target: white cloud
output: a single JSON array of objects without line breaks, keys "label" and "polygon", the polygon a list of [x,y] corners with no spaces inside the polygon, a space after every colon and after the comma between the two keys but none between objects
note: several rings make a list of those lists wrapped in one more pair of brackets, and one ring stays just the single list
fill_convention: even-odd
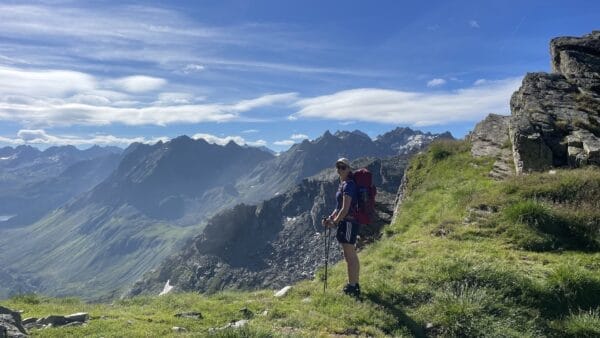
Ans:
[{"label": "white cloud", "polygon": [[296,143],[292,140],[282,140],[280,141],[276,141],[272,144],[279,146],[290,146]]},{"label": "white cloud", "polygon": [[[103,134],[98,134],[83,136],[55,135],[50,134],[42,129],[20,129],[15,138],[0,136],[0,144],[6,144],[15,146],[28,144],[30,145],[53,146],[69,145],[80,146],[89,146],[96,145],[109,146],[107,145],[126,147],[132,143],[136,142],[140,143],[153,144],[159,141],[167,142],[171,139],[165,136],[149,138],[143,137],[135,137],[129,138]],[[234,136],[220,137],[210,134],[199,133],[191,137],[194,139],[203,139],[212,144],[225,145],[231,141],[243,146],[244,145],[258,147],[268,145],[267,141],[261,139],[254,141],[247,141],[243,138],[239,136]]]},{"label": "white cloud", "polygon": [[243,137],[239,136],[233,136],[219,137],[211,134],[201,133],[196,134],[191,137],[196,140],[200,139],[204,139],[206,142],[219,145],[225,145],[232,141],[242,146],[245,145],[258,147],[261,146],[266,146],[267,142],[264,140],[250,141],[246,141]]},{"label": "white cloud", "polygon": [[491,113],[510,114],[509,104],[510,98],[520,85],[521,77],[487,82],[481,85],[452,91],[429,93],[400,91],[371,88],[365,88],[341,91],[333,94],[298,100],[296,104],[299,108],[292,118],[307,118],[341,120],[358,120],[383,123],[406,124],[415,126],[438,125],[461,121],[477,121]]},{"label": "white cloud", "polygon": [[475,81],[474,84],[476,86],[482,85],[487,83],[487,80],[485,79],[479,79]]},{"label": "white cloud", "polygon": [[298,140],[309,139],[309,137],[307,135],[303,134],[294,134],[289,138],[293,140]]},{"label": "white cloud", "polygon": [[197,64],[187,64],[183,69],[183,73],[188,74],[198,72],[205,70],[205,66]]},{"label": "white cloud", "polygon": [[167,82],[165,79],[147,76],[139,75],[134,75],[113,80],[110,82],[120,89],[133,93],[140,93],[157,90],[166,84]]},{"label": "white cloud", "polygon": [[469,22],[469,26],[472,28],[480,28],[480,26],[476,20],[470,20]]},{"label": "white cloud", "polygon": [[0,66],[0,95],[17,95],[35,97],[59,97],[67,95],[95,89],[97,86],[97,81],[93,76],[79,72],[64,70],[32,70]]},{"label": "white cloud", "polygon": [[443,85],[446,83],[446,80],[445,80],[441,78],[435,78],[427,82],[427,87],[435,87]]},{"label": "white cloud", "polygon": [[257,133],[260,131],[256,129],[248,129],[250,130],[245,130],[241,132],[243,133]]},{"label": "white cloud", "polygon": [[261,139],[259,140],[250,142],[246,142],[247,145],[255,147],[267,146],[267,141]]},{"label": "white cloud", "polygon": [[18,131],[16,138],[4,137],[0,136],[0,143],[15,145],[23,145],[28,144],[32,145],[53,146],[69,145],[80,146],[86,146],[99,145],[106,146],[108,145],[125,147],[134,142],[153,144],[159,141],[167,142],[170,138],[166,137],[147,138],[143,137],[128,138],[99,134],[84,136],[56,135],[48,134],[44,129],[22,129]]},{"label": "white cloud", "polygon": [[202,133],[198,133],[194,135],[193,134],[192,138],[197,140],[199,139],[203,139],[207,142],[213,144],[221,145],[225,145],[232,141],[238,144],[239,145],[244,145],[247,143],[246,142],[243,138],[239,136],[234,136],[220,137],[210,134]]},{"label": "white cloud", "polygon": [[[164,80],[150,77],[131,77],[117,80],[105,79],[101,81],[90,75],[84,73],[58,70],[46,71],[25,70],[20,68],[0,67],[0,120],[13,121],[29,128],[38,128],[52,126],[94,125],[98,126],[119,123],[130,125],[165,125],[177,123],[224,122],[239,119],[241,113],[262,107],[281,104],[289,104],[298,98],[296,93],[271,94],[230,103],[196,103],[202,97],[193,97],[185,93],[167,92],[158,95],[158,101],[151,103],[143,103],[144,97],[138,92],[161,86]],[[100,87],[105,84],[114,84],[119,82],[128,92],[121,92]]]}]

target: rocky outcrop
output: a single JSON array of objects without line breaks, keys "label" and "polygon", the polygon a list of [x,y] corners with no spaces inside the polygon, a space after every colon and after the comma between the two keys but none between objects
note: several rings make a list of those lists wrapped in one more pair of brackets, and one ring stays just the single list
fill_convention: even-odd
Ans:
[{"label": "rocky outcrop", "polygon": [[513,174],[512,155],[510,147],[509,132],[509,126],[510,116],[505,116],[494,114],[490,114],[482,121],[477,124],[473,131],[468,137],[472,144],[471,152],[474,157],[488,156],[496,159],[493,168],[489,174],[492,178],[503,179]]},{"label": "rocky outcrop", "polygon": [[0,337],[13,337],[18,338],[23,337],[27,337],[27,332],[22,324],[21,317],[20,313],[4,307],[0,306]]},{"label": "rocky outcrop", "polygon": [[[333,169],[328,169],[313,177],[306,179],[289,191],[256,205],[239,205],[212,218],[203,232],[188,243],[178,255],[170,257],[157,269],[135,284],[128,295],[135,295],[145,293],[158,294],[167,280],[179,291],[213,292],[228,288],[246,289],[265,288],[280,288],[299,280],[312,277],[316,269],[323,264],[325,251],[321,218],[331,212],[335,206],[335,193],[338,186],[337,176]],[[373,224],[362,229],[359,247],[377,238],[383,225],[390,222],[394,207],[395,198],[407,161],[405,157],[394,157],[387,159],[365,159],[353,162],[353,167],[367,167],[373,174],[374,183],[378,189],[376,208],[377,216]],[[340,252],[330,249],[330,263],[342,259]]]},{"label": "rocky outcrop", "polygon": [[516,172],[520,173],[557,167],[577,167],[585,165],[600,165],[600,31],[596,31],[582,37],[563,37],[552,39],[550,46],[553,73],[530,73],[526,75],[519,90],[512,95],[511,102],[512,114],[509,125],[509,132],[513,150],[513,156]]},{"label": "rocky outcrop", "polygon": [[51,315],[41,318],[28,318],[23,321],[23,326],[29,330],[34,329],[40,329],[53,327],[70,326],[78,326],[87,325],[87,321],[89,320],[89,313],[81,312],[65,316],[59,315]]}]

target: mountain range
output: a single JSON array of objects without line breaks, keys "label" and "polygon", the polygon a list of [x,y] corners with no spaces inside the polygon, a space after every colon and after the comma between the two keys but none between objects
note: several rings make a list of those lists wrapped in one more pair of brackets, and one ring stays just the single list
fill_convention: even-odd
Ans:
[{"label": "mountain range", "polygon": [[135,143],[123,151],[115,168],[103,181],[28,225],[0,230],[0,245],[5,249],[0,254],[6,281],[1,284],[0,296],[15,292],[14,285],[18,281],[23,291],[36,291],[56,295],[79,295],[87,298],[112,297],[119,293],[182,246],[186,241],[202,232],[209,219],[218,213],[241,203],[254,204],[283,194],[307,177],[317,174],[342,156],[352,158],[402,156],[407,157],[425,147],[436,137],[452,137],[447,133],[438,135],[414,131],[408,128],[398,128],[373,140],[360,131],[331,133],[327,131],[319,138],[297,144],[278,156],[257,148],[239,146],[234,142],[221,146],[183,136],[151,145]]}]

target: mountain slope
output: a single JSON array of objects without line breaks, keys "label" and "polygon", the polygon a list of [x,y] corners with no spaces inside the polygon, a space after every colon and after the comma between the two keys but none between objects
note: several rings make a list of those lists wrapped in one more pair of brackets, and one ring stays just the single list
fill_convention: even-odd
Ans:
[{"label": "mountain slope", "polygon": [[[282,287],[292,282],[311,277],[318,266],[324,251],[322,239],[323,231],[320,220],[335,207],[334,195],[340,181],[332,168],[320,174],[305,180],[291,190],[256,205],[240,205],[221,213],[209,220],[203,232],[187,243],[178,255],[169,258],[156,269],[135,285],[129,294],[158,293],[169,279],[178,291],[205,291],[212,292],[231,287],[249,289],[272,287]],[[361,244],[377,235],[381,227],[390,221],[394,206],[395,195],[400,183],[406,164],[405,158],[396,156],[385,160],[364,159],[351,163],[356,167],[367,167],[373,174],[374,185],[378,186],[377,207],[378,216],[371,225],[361,231]],[[338,253],[331,257],[332,263],[342,258]]]},{"label": "mountain slope", "polygon": [[399,127],[372,140],[369,136],[358,130],[352,131],[339,131],[334,134],[327,131],[321,136],[313,141],[305,140],[301,143],[296,144],[276,158],[262,164],[237,181],[236,187],[241,193],[241,200],[247,203],[255,203],[270,198],[291,188],[305,178],[316,174],[325,168],[331,167],[332,159],[343,157],[351,159],[366,157],[384,158],[401,155],[407,157],[425,148],[435,139],[453,138],[450,133],[434,134]]},{"label": "mountain slope", "polygon": [[5,221],[0,220],[0,228],[23,226],[33,223],[45,214],[61,205],[70,199],[90,189],[105,178],[114,170],[120,158],[121,149],[113,147],[101,147],[95,146],[85,150],[79,150],[72,146],[51,147],[43,151],[29,146],[20,146],[15,148],[7,147],[0,149],[0,216],[4,215]]},{"label": "mountain slope", "polygon": [[[184,136],[165,143],[160,142],[154,145],[134,144],[124,152],[122,160],[114,172],[100,184],[77,199],[54,211],[30,226],[2,231],[0,245],[7,249],[0,253],[0,261],[5,269],[13,271],[13,280],[25,280],[35,290],[58,295],[81,294],[90,289],[95,291],[87,294],[88,298],[106,296],[136,279],[167,256],[187,236],[192,228],[201,229],[201,219],[209,208],[215,208],[218,200],[201,200],[206,191],[214,186],[235,178],[246,168],[273,156],[263,151],[252,148],[243,148],[233,143],[223,147],[206,143],[202,140],[196,141]],[[198,200],[207,204],[197,208]]]}]

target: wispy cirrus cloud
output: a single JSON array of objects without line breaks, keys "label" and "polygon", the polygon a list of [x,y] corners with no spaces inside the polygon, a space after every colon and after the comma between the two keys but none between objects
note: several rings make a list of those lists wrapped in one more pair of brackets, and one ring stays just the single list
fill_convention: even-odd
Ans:
[{"label": "wispy cirrus cloud", "polygon": [[491,113],[508,114],[510,96],[520,86],[521,77],[493,81],[487,80],[471,87],[450,91],[432,93],[416,92],[371,88],[364,88],[341,91],[333,94],[298,100],[295,105],[300,109],[289,117],[293,120],[303,118],[340,120],[344,121],[355,120],[384,123],[405,124],[416,126],[439,125],[455,122],[476,121]]},{"label": "wispy cirrus cloud", "polygon": [[0,63],[11,64],[19,63],[28,64],[62,65],[70,63],[79,67],[97,67],[94,63],[82,63],[82,59],[104,62],[149,62],[179,74],[192,74],[202,72],[209,68],[213,70],[227,70],[327,74],[355,76],[384,76],[387,74],[359,69],[349,69],[251,59],[231,58],[231,51],[249,50],[291,51],[295,50],[304,51],[329,47],[324,43],[321,47],[317,42],[304,40],[290,26],[271,24],[240,24],[233,26],[219,26],[203,24],[180,12],[163,8],[128,5],[92,8],[80,6],[48,6],[40,4],[0,4],[0,37],[4,36],[10,39],[11,48],[0,49]]}]

